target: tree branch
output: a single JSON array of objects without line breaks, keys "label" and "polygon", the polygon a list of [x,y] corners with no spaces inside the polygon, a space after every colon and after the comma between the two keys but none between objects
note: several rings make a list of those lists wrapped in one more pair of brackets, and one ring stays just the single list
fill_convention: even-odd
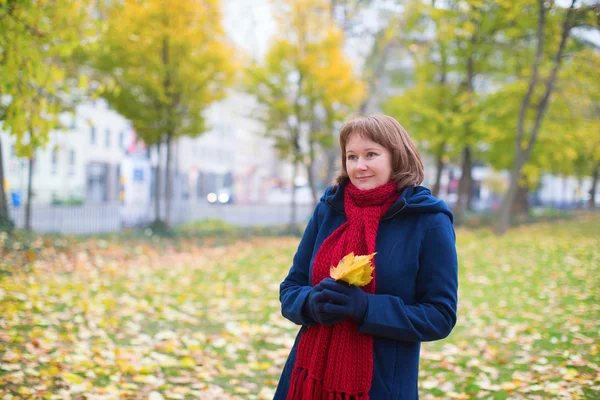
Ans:
[{"label": "tree branch", "polygon": [[539,10],[538,16],[537,43],[536,55],[532,73],[527,92],[523,100],[521,105],[518,119],[517,136],[515,147],[515,159],[517,160],[523,151],[522,144],[524,133],[524,127],[526,116],[526,112],[530,105],[532,96],[539,79],[539,68],[543,58],[544,40],[546,17],[546,11],[544,3],[544,0],[538,0]]},{"label": "tree branch", "polygon": [[567,12],[562,28],[562,32],[560,44],[554,58],[554,65],[550,76],[545,83],[545,92],[538,108],[537,115],[526,150],[527,155],[529,155],[535,142],[542,120],[547,108],[552,91],[554,87],[568,37],[572,27],[571,21],[574,11],[574,5],[576,0],[572,0],[571,4]]}]

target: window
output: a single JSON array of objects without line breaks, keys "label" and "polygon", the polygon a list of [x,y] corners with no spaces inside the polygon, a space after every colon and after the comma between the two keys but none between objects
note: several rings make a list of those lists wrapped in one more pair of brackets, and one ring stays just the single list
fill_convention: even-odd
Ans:
[{"label": "window", "polygon": [[105,147],[110,147],[110,129],[106,129],[105,134]]},{"label": "window", "polygon": [[90,131],[90,144],[95,144],[96,140],[96,131],[95,126],[92,125]]},{"label": "window", "polygon": [[11,148],[11,158],[15,158],[17,157],[16,152],[16,145],[12,145]]},{"label": "window", "polygon": [[51,172],[54,176],[57,172],[58,156],[58,150],[54,149],[52,152],[51,157]]},{"label": "window", "polygon": [[125,133],[124,131],[120,131],[119,136],[119,146],[122,148],[120,149],[126,150],[125,139]]},{"label": "window", "polygon": [[70,150],[69,155],[69,165],[68,172],[69,176],[74,176],[75,174],[75,152],[74,150]]}]

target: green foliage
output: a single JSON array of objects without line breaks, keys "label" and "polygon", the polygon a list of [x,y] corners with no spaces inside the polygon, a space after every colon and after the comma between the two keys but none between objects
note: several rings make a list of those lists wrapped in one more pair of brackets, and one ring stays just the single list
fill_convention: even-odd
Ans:
[{"label": "green foliage", "polygon": [[233,224],[227,223],[225,221],[218,219],[206,219],[204,220],[196,221],[177,227],[177,231],[183,234],[191,234],[199,232],[207,234],[222,234],[234,231],[237,227]]},{"label": "green foliage", "polygon": [[89,49],[94,47],[94,41],[90,40],[95,32],[95,24],[88,13],[92,0],[71,1],[63,0],[34,2],[30,1],[11,1],[5,0],[0,2],[0,120],[2,128],[16,137],[16,151],[19,156],[31,157],[35,149],[46,144],[51,131],[60,128],[59,115],[72,106],[79,95],[85,94],[86,80],[73,64],[71,58],[75,52],[83,48]]},{"label": "green foliage", "polygon": [[69,197],[67,198],[53,198],[51,202],[51,205],[56,205],[56,206],[60,205],[67,206],[79,206],[85,204],[85,200],[84,198],[76,197]]},{"label": "green foliage", "polygon": [[[521,183],[525,182],[532,188],[537,186],[541,174],[545,172],[570,175],[590,175],[594,160],[593,153],[600,138],[598,123],[600,119],[597,93],[599,89],[598,55],[578,40],[567,40],[562,61],[546,112],[542,114],[540,128],[532,145],[532,150],[522,170]],[[509,52],[505,52],[512,83],[504,84],[486,100],[487,115],[490,128],[496,132],[491,140],[487,160],[497,169],[511,169],[514,164],[519,115],[533,69],[536,41],[519,41],[517,31],[511,32],[514,37],[508,42],[512,44]],[[546,27],[538,82],[533,91],[531,100],[525,111],[523,121],[523,140],[518,145],[523,152],[528,147],[534,131],[534,126],[553,67],[560,42],[566,10],[552,4],[546,11]],[[584,27],[590,25],[590,11],[583,8],[574,12],[572,27]],[[537,15],[540,9],[531,4],[523,9],[531,14],[528,18],[531,32],[538,24]],[[525,33],[526,26],[518,28]],[[589,163],[581,162],[589,158]]]},{"label": "green foliage", "polygon": [[150,236],[155,235],[159,237],[170,237],[174,236],[175,232],[167,225],[165,221],[158,219],[156,219],[149,224],[143,228],[144,234]]},{"label": "green foliage", "polygon": [[15,222],[9,219],[1,219],[0,222],[0,233],[4,232],[10,234],[12,233],[15,227]]},{"label": "green foliage", "polygon": [[501,2],[481,2],[477,1],[457,2],[451,1],[438,6],[435,1],[431,5],[419,4],[410,6],[405,17],[409,27],[423,35],[425,25],[434,28],[433,35],[424,40],[420,38],[405,42],[411,51],[410,56],[414,63],[414,72],[410,85],[401,95],[390,98],[384,105],[384,110],[398,119],[420,143],[420,147],[433,154],[456,160],[464,146],[469,146],[474,150],[476,158],[482,159],[482,150],[488,143],[489,126],[481,116],[485,111],[485,100],[490,87],[477,88],[475,84],[483,80],[489,87],[493,75],[498,75],[504,66],[499,57],[495,56],[498,50],[495,43],[490,43],[489,39],[498,33],[507,20],[507,5]]},{"label": "green foliage", "polygon": [[[384,111],[398,118],[426,151],[435,155],[446,155],[446,160],[456,160],[463,146],[472,146],[476,159],[487,163],[497,170],[513,168],[519,115],[536,59],[536,37],[539,11],[538,2],[533,0],[483,2],[478,0],[411,4],[407,9],[405,19],[409,32],[423,34],[426,25],[433,34],[404,40],[416,68],[411,79],[404,78],[404,87],[401,95],[390,98],[384,105]],[[548,109],[543,118],[536,144],[522,171],[524,181],[534,188],[543,172],[582,175],[590,175],[600,145],[596,145],[600,139],[598,101],[600,78],[598,74],[598,54],[585,40],[568,40],[564,55],[564,65],[558,76]],[[546,80],[551,74],[567,10],[554,3],[545,3],[545,30],[538,84],[534,89],[531,101],[524,114],[524,137],[521,146],[526,148],[544,93]],[[588,29],[595,25],[593,11],[588,7],[582,6],[574,12],[573,26]]]},{"label": "green foliage", "polygon": [[[85,77],[73,57],[75,52],[94,49],[97,41],[92,40],[95,34],[96,23],[89,13],[94,1],[90,0],[71,1],[67,0],[45,1],[11,0],[0,0],[0,129],[7,132],[16,138],[15,150],[18,156],[32,158],[36,149],[48,144],[50,132],[61,129],[60,115],[72,109],[81,97],[92,92],[87,86]],[[4,182],[0,182],[0,229],[10,230],[13,223],[9,220]],[[2,163],[0,163],[0,177],[7,178]]]}]

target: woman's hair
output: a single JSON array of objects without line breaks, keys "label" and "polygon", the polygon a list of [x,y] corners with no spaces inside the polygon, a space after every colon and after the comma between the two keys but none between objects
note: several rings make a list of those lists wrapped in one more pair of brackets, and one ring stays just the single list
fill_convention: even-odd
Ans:
[{"label": "woman's hair", "polygon": [[340,132],[340,144],[342,155],[342,168],[334,182],[339,185],[349,182],[349,177],[346,168],[346,146],[350,136],[356,134],[377,143],[390,151],[392,160],[392,174],[391,179],[397,183],[399,191],[411,185],[420,185],[424,178],[424,168],[421,156],[406,130],[392,117],[385,115],[373,115],[350,120],[343,125]]}]

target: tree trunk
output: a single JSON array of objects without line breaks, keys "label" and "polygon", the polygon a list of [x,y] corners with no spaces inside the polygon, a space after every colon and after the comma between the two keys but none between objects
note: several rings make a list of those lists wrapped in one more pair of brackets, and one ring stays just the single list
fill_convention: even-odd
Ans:
[{"label": "tree trunk", "polygon": [[365,98],[359,107],[359,113],[362,115],[373,113],[377,108],[377,102],[376,95],[382,78],[384,74],[389,52],[388,50],[390,45],[389,41],[386,37],[386,30],[385,28],[376,33],[368,59],[374,60],[372,69],[365,68],[364,81],[368,82]]},{"label": "tree trunk", "polygon": [[32,189],[33,183],[32,185],[33,170],[35,163],[35,154],[29,159],[28,166],[28,184],[26,204],[25,217],[25,224],[24,229],[31,232],[31,217],[32,193]]},{"label": "tree trunk", "polygon": [[160,177],[161,151],[162,146],[161,146],[160,139],[156,146],[157,148],[157,162],[155,172],[155,190],[154,194],[155,210],[155,214],[154,221],[156,222],[160,221],[160,185],[161,181]]},{"label": "tree trunk", "polygon": [[437,156],[436,165],[436,177],[432,192],[433,196],[438,197],[440,191],[441,181],[442,174],[445,167],[445,164],[443,160],[445,144],[441,144],[440,151]]},{"label": "tree trunk", "polygon": [[458,191],[458,198],[455,213],[455,223],[458,225],[462,224],[465,212],[467,211],[468,199],[471,194],[472,178],[472,156],[470,146],[464,146],[462,153],[462,166],[461,164],[462,171]]},{"label": "tree trunk", "polygon": [[577,186],[575,190],[574,196],[575,200],[575,208],[578,209],[583,208],[582,201],[582,194],[583,190],[582,188],[583,184],[581,176],[578,176],[577,182]]},{"label": "tree trunk", "polygon": [[469,195],[467,196],[467,200],[466,209],[470,211],[474,210],[473,209],[473,203],[474,197],[473,192],[474,186],[474,182],[472,178],[472,171],[471,174],[471,178],[469,188]]},{"label": "tree trunk", "polygon": [[[316,207],[318,198],[318,196],[315,179],[314,174],[314,162],[313,158],[314,154],[311,148],[310,153],[311,153],[309,161],[306,165],[308,180],[311,191],[312,197],[312,201],[313,207]],[[312,148],[312,145],[309,146]]]},{"label": "tree trunk", "polygon": [[[445,154],[446,147],[446,143],[442,142],[436,155],[437,156],[436,165],[436,176],[432,194],[436,197],[438,196],[441,189],[441,179],[445,165],[443,158]],[[443,91],[442,93],[446,92],[447,74],[447,56],[445,44],[438,33],[438,44],[440,48],[440,76],[439,83]],[[446,112],[446,106],[449,96],[441,95],[438,100],[438,109],[441,115]],[[437,128],[439,133],[444,132],[445,124],[439,123]],[[432,0],[432,7],[435,7],[436,0]],[[438,25],[436,29],[440,29]]]},{"label": "tree trunk", "polygon": [[498,224],[495,225],[494,230],[495,234],[504,234],[510,225],[510,218],[512,214],[512,211],[518,189],[519,180],[521,175],[521,171],[523,164],[518,158],[511,171],[509,185],[509,187],[503,199]]},{"label": "tree trunk", "polygon": [[332,184],[336,176],[339,171],[337,164],[338,159],[340,155],[340,150],[336,147],[326,149],[327,174],[325,179],[326,185]]},{"label": "tree trunk", "polygon": [[314,168],[316,162],[315,147],[314,132],[317,132],[321,130],[321,125],[317,118],[313,115],[311,123],[311,130],[308,136],[309,140],[308,141],[309,158],[308,162],[306,166],[308,181],[311,190],[312,198],[312,203],[313,207],[316,207],[319,196],[316,185]]},{"label": "tree trunk", "polygon": [[329,9],[330,7],[330,16],[333,21],[335,18],[335,10],[337,6],[337,0],[330,0]]},{"label": "tree trunk", "polygon": [[572,1],[562,25],[561,41],[554,57],[552,71],[544,83],[544,92],[542,98],[537,104],[535,112],[535,120],[530,132],[526,147],[523,148],[527,112],[530,108],[533,96],[539,80],[539,70],[543,59],[546,16],[545,0],[538,0],[539,14],[536,54],[530,79],[528,85],[528,89],[521,103],[517,126],[517,135],[515,143],[515,154],[509,187],[504,197],[500,216],[497,223],[494,227],[494,232],[499,235],[505,233],[508,228],[522,169],[529,158],[536,142],[538,133],[549,102],[550,97],[553,91],[563,56],[564,49],[572,27],[571,22],[574,11],[575,0]]},{"label": "tree trunk", "polygon": [[568,193],[567,189],[568,185],[568,177],[565,175],[563,175],[562,180],[563,189],[562,190],[562,196],[561,203],[563,207],[567,207],[568,199]]},{"label": "tree trunk", "polygon": [[[167,135],[166,140],[167,153],[166,156],[165,181],[165,217],[164,224],[167,229],[170,224],[171,189],[170,165],[171,163],[171,144],[174,132],[174,125],[172,119],[174,111],[174,95],[172,85],[172,75],[173,69],[178,67],[171,64],[169,35],[165,35],[163,39],[162,54],[162,59],[165,75],[163,83],[164,94],[169,101],[162,105],[165,106],[165,113],[166,125],[165,130]],[[170,21],[165,13],[164,20],[165,27],[170,27]]]},{"label": "tree trunk", "polygon": [[592,184],[589,194],[590,192],[589,207],[591,209],[595,209],[596,203],[595,201],[597,184],[600,173],[600,162],[597,162],[594,167],[592,175]]},{"label": "tree trunk", "polygon": [[291,211],[289,229],[292,233],[297,231],[296,218],[296,191],[295,178],[297,174],[298,164],[294,157],[292,173],[292,185],[291,202],[290,207],[291,205]]},{"label": "tree trunk", "polygon": [[7,196],[4,183],[5,182],[4,175],[4,170],[2,145],[2,141],[0,136],[0,230],[7,227],[11,225],[9,214]]},{"label": "tree trunk", "polygon": [[515,206],[514,210],[515,214],[520,215],[525,215],[523,216],[529,215],[529,189],[527,185],[519,184],[517,187],[517,191],[515,197]]},{"label": "tree trunk", "polygon": [[[463,223],[464,215],[470,207],[470,202],[472,187],[472,152],[468,144],[463,147],[462,154],[461,177],[459,181],[458,196],[455,214],[455,222],[458,226]],[[466,69],[467,73],[465,84],[466,84],[466,89],[469,94],[469,101],[472,105],[474,94],[474,82],[475,74],[474,55],[472,52],[467,61]],[[467,121],[464,126],[465,138],[467,144],[470,136],[472,136],[471,129],[471,122]],[[473,35],[470,42],[475,45],[478,39],[477,35]],[[479,25],[480,21],[476,21],[476,25]]]},{"label": "tree trunk", "polygon": [[167,135],[167,139],[166,141],[167,145],[166,164],[165,189],[165,223],[167,227],[170,226],[170,213],[172,193],[171,186],[172,186],[171,175],[171,146],[173,134],[170,131]]}]

